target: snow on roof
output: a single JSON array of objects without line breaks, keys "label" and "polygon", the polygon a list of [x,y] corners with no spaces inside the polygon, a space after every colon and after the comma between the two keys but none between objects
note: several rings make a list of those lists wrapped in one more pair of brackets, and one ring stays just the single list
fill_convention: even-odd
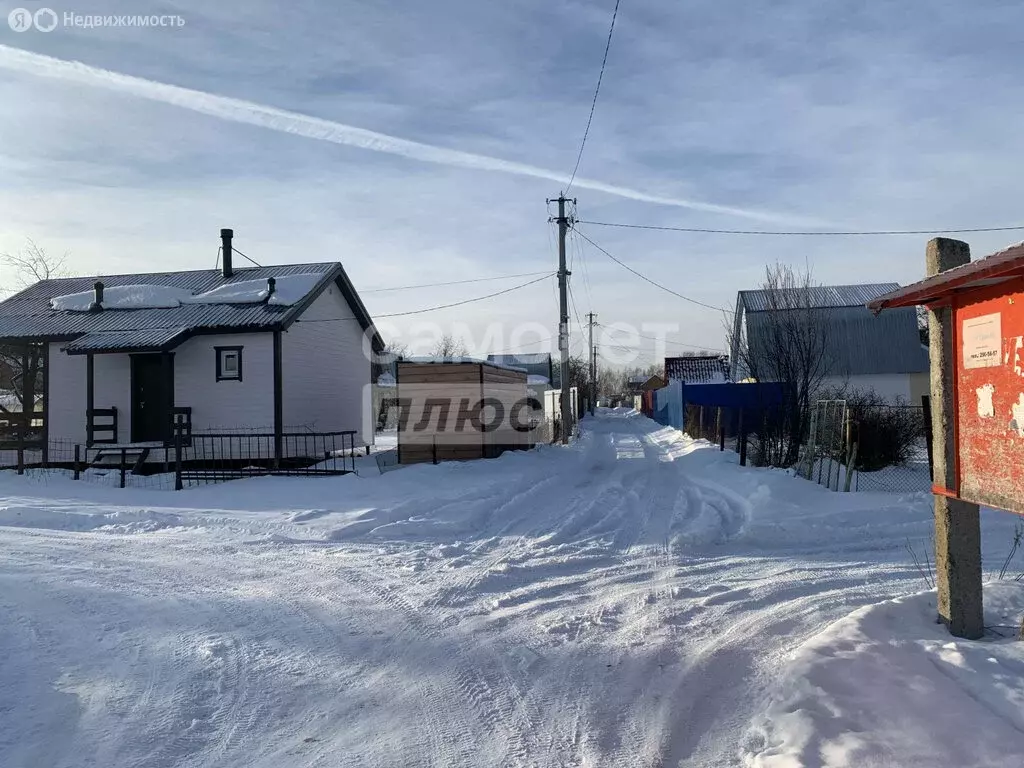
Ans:
[{"label": "snow on roof", "polygon": [[670,381],[679,381],[688,384],[724,383],[728,381],[728,358],[722,354],[714,356],[687,356],[672,358],[667,358],[665,362],[666,376]]},{"label": "snow on roof", "polygon": [[393,387],[398,386],[394,375],[389,372],[383,372],[378,378],[376,384],[380,387]]},{"label": "snow on roof", "polygon": [[188,298],[184,303],[211,304],[255,304],[265,302],[272,305],[292,306],[302,300],[324,276],[320,274],[306,273],[276,277],[274,294],[270,294],[268,279],[243,281],[226,284],[214,289]]},{"label": "snow on roof", "polygon": [[549,386],[551,383],[549,377],[533,374],[529,374],[527,377],[527,384],[533,386]]},{"label": "snow on roof", "polygon": [[399,362],[408,362],[420,364],[460,364],[458,363],[483,365],[510,370],[522,373],[526,371],[524,368],[507,365],[497,362],[464,356],[446,356],[442,357],[432,356],[414,356],[405,358]]},{"label": "snow on roof", "polygon": [[[150,284],[129,284],[131,285],[111,286],[103,291],[102,309],[139,309],[176,308],[193,295],[186,289],[176,287]],[[89,311],[95,299],[95,291],[84,291],[55,297],[50,300],[51,308],[55,310],[83,312]]]},{"label": "snow on roof", "polygon": [[[300,302],[323,279],[323,274],[303,273],[274,277],[275,289],[272,295],[269,290],[268,279],[252,280],[229,283],[197,295],[185,288],[153,284],[134,284],[108,287],[103,290],[102,310],[176,308],[184,304],[256,304],[265,302],[271,305],[290,306]],[[89,312],[95,298],[95,291],[91,290],[50,298],[51,309],[63,311]]]}]

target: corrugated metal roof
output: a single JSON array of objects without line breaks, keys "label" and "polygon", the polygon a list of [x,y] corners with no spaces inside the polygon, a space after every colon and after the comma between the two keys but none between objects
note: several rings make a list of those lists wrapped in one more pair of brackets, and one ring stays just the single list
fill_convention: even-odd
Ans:
[{"label": "corrugated metal roof", "polygon": [[685,356],[665,359],[665,369],[666,377],[671,381],[679,381],[690,384],[711,383],[721,383],[729,380],[729,368],[728,357],[724,355],[714,356]]},{"label": "corrugated metal roof", "polygon": [[[864,306],[814,310],[821,315],[819,321],[829,350],[828,376],[843,376],[926,372],[929,368],[928,352],[920,342],[916,310],[912,307],[896,309],[876,317]],[[757,356],[761,350],[770,355],[768,339],[771,326],[771,314],[755,311],[747,316],[746,333],[748,348],[752,356]]]},{"label": "corrugated metal roof", "polygon": [[553,376],[552,361],[550,353],[535,353],[521,354],[492,354],[487,356],[488,361],[502,365],[522,369],[533,375],[544,376],[550,380]]},{"label": "corrugated metal roof", "polygon": [[[793,306],[798,307],[834,308],[863,306],[876,298],[899,288],[899,283],[870,284],[827,286],[814,286],[807,289],[807,298],[802,295],[793,301]],[[747,313],[761,312],[788,305],[787,301],[771,300],[773,291],[765,289],[739,291],[739,299],[742,307]],[[804,289],[792,289],[803,294]]]},{"label": "corrugated metal roof", "polygon": [[162,351],[172,348],[188,334],[189,328],[160,328],[139,330],[107,331],[89,333],[65,345],[62,349],[69,354],[84,354],[92,352],[139,351]]},{"label": "corrugated metal roof", "polygon": [[869,309],[878,312],[889,306],[904,306],[914,304],[926,304],[942,296],[987,285],[995,284],[1024,274],[1024,243],[1020,243],[983,258],[940,273],[901,289],[894,290],[869,302]]},{"label": "corrugated metal roof", "polygon": [[268,304],[183,304],[176,308],[112,309],[95,312],[58,311],[50,308],[50,298],[90,290],[98,279],[106,286],[150,284],[183,288],[196,293],[206,292],[230,283],[307,273],[323,274],[323,279],[309,295],[315,295],[333,274],[365,331],[372,326],[372,321],[339,262],[280,265],[236,270],[232,277],[225,279],[219,270],[209,270],[52,279],[41,281],[0,303],[0,338],[74,338],[86,333],[182,328],[192,332],[214,332],[220,330],[269,330],[289,322],[305,308],[304,301],[290,307]]}]

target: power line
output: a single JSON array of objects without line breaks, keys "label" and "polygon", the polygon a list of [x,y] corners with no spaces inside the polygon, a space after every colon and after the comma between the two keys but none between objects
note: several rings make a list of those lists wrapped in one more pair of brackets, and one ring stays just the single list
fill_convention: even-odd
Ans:
[{"label": "power line", "polygon": [[597,244],[585,234],[576,229],[577,233],[584,239],[615,262],[633,274],[647,282],[675,296],[693,304],[718,311],[728,312],[734,314],[733,310],[717,307],[683,295],[649,278],[621,261],[605,249]]},{"label": "power line", "polygon": [[362,290],[361,294],[395,291],[423,288],[465,284],[510,279],[540,275],[548,275],[549,271],[537,271],[533,272],[515,274],[481,278],[424,284],[408,285]]},{"label": "power line", "polygon": [[[571,241],[580,258],[583,274],[583,280],[590,309],[593,309],[594,304],[590,284],[588,270],[585,255],[580,238],[577,236],[571,238]],[[571,229],[569,235],[577,235],[575,229]]]},{"label": "power line", "polygon": [[382,318],[395,317],[412,315],[460,306],[505,294],[528,286],[537,283],[554,276],[555,272],[547,273],[543,276],[519,285],[489,294],[456,302],[422,309],[403,312],[378,315],[375,317]]},{"label": "power line", "polygon": [[[645,335],[638,333],[634,334],[640,338],[651,340],[657,342],[661,342],[670,345],[680,346],[700,350],[704,350],[712,352],[726,352],[717,348],[709,347],[705,345],[697,345],[673,341]],[[595,322],[596,325],[610,331],[614,332],[617,330],[606,325]]]},{"label": "power line", "polygon": [[599,93],[601,86],[611,43],[619,6],[619,0],[616,0],[601,66],[587,123],[574,168],[569,182],[565,192],[567,194],[571,188],[578,170],[593,118]]},{"label": "power line", "polygon": [[567,285],[569,293],[570,301],[577,324],[582,335],[583,331],[583,325],[580,318],[575,300],[574,295],[572,291],[571,284]]},{"label": "power line", "polygon": [[495,355],[504,354],[516,354],[518,350],[522,354],[544,354],[543,350],[537,352],[529,353],[520,351],[522,346],[532,346],[536,344],[543,344],[551,342],[555,340],[553,336],[550,336],[543,339],[539,339],[535,341],[500,350],[490,353]]},{"label": "power line", "polygon": [[1024,230],[1024,225],[997,227],[921,230],[878,230],[856,231],[784,231],[762,230],[730,230],[634,224],[615,222],[579,221],[584,224],[598,226],[665,231],[741,235],[770,236],[875,236],[949,234]]}]

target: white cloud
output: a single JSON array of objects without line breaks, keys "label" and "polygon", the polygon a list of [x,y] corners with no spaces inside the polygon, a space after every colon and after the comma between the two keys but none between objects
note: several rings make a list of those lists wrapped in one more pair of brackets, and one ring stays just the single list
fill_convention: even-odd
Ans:
[{"label": "white cloud", "polygon": [[[535,166],[421,143],[357,127],[246,101],[153,81],[11,47],[0,44],[0,68],[22,73],[110,89],[183,108],[225,120],[257,126],[302,137],[396,155],[419,161],[483,171],[507,173],[567,183],[568,175]],[[775,213],[649,194],[642,191],[585,178],[577,178],[574,186],[638,201],[777,223],[807,223],[806,219]]]}]

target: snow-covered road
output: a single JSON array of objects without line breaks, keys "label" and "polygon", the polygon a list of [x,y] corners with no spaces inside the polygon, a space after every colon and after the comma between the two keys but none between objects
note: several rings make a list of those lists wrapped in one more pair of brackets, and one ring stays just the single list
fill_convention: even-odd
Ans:
[{"label": "snow-covered road", "polygon": [[[738,468],[733,455],[689,440],[634,413],[609,412],[588,421],[580,444],[505,455],[500,460],[407,468],[374,478],[254,479],[178,493],[111,489],[62,479],[0,478],[0,766],[266,766],[728,766],[764,749],[764,729],[750,729],[792,651],[810,636],[860,606],[925,588],[905,549],[908,539],[923,551],[930,546],[930,498],[834,493],[779,472]],[[989,515],[986,530],[994,551],[1005,551],[1013,521]]]}]

